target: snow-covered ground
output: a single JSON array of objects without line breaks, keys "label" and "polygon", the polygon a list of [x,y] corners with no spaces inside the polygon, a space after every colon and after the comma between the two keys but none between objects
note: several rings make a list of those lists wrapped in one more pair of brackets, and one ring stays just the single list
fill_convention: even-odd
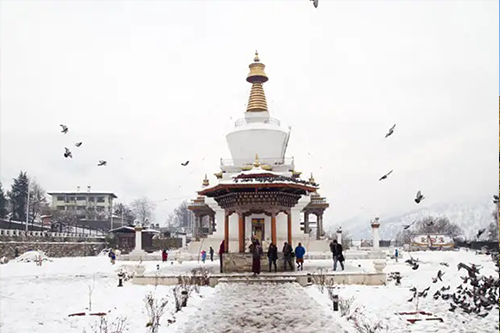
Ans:
[{"label": "snow-covered ground", "polygon": [[[384,271],[388,273],[398,271],[403,276],[401,286],[396,286],[394,281],[388,282],[386,286],[362,286],[354,285],[337,287],[337,293],[341,299],[355,298],[351,310],[359,308],[363,315],[372,323],[380,322],[388,326],[390,332],[498,332],[499,311],[495,306],[486,317],[482,318],[475,314],[466,314],[459,309],[454,312],[449,312],[451,299],[447,301],[440,299],[434,300],[432,296],[439,288],[450,286],[452,293],[458,285],[462,284],[461,276],[467,276],[466,270],[458,271],[457,264],[462,262],[468,265],[472,263],[483,266],[479,273],[487,277],[492,276],[498,278],[495,265],[490,256],[486,255],[479,255],[463,250],[458,252],[412,252],[411,257],[419,259],[420,264],[418,270],[412,270],[410,266],[402,261],[398,263],[390,260]],[[401,312],[410,312],[416,310],[416,302],[407,302],[413,296],[409,289],[414,286],[420,291],[429,286],[431,287],[426,298],[420,298],[418,310],[423,310],[443,319],[443,323],[436,321],[418,322],[411,324],[405,320],[416,316],[407,316],[395,314]],[[325,290],[322,294],[316,286],[311,286],[306,288],[308,294],[323,305],[323,309],[332,310],[332,303]],[[436,276],[438,270],[442,270],[445,274],[442,282],[433,283],[431,278]],[[351,326],[351,331],[356,332],[351,322],[346,322],[344,318],[340,318],[339,312],[335,312],[335,318],[346,324],[344,328]],[[449,267],[442,266],[441,262],[449,263]]]},{"label": "snow-covered ground", "polygon": [[[89,286],[94,286],[92,297],[92,312],[105,312],[110,321],[120,317],[127,318],[128,332],[146,332],[147,318],[144,299],[149,292],[154,292],[157,298],[168,297],[169,301],[167,314],[163,316],[159,333],[174,332],[264,332],[283,331],[285,321],[291,324],[287,332],[327,332],[331,329],[340,332],[356,332],[352,323],[332,310],[331,302],[326,292],[322,294],[315,285],[303,289],[297,284],[289,283],[273,285],[265,284],[230,284],[222,283],[215,288],[202,287],[199,294],[193,293],[188,302],[188,306],[173,317],[174,300],[171,286],[139,286],[126,281],[123,288],[117,288],[117,271],[124,265],[136,265],[138,262],[118,262],[113,267],[106,256],[79,258],[54,258],[52,262],[43,262],[41,267],[34,262],[20,262],[12,261],[0,267],[0,329],[1,333],[72,332],[94,332],[91,326],[100,320],[95,316],[67,316],[73,313],[88,312],[89,300]],[[370,322],[381,321],[389,327],[389,332],[492,332],[498,329],[498,310],[496,306],[485,318],[464,314],[459,308],[454,312],[448,311],[450,302],[432,299],[433,293],[439,288],[450,285],[452,290],[462,282],[459,276],[464,276],[467,272],[457,270],[457,263],[462,262],[482,265],[481,274],[498,276],[494,264],[488,255],[477,255],[473,252],[422,252],[412,253],[412,257],[420,259],[420,267],[416,271],[403,262],[389,261],[385,272],[399,271],[403,277],[401,286],[396,286],[390,281],[387,286],[338,286],[338,293],[341,298],[355,297],[352,309],[359,308]],[[415,311],[415,304],[407,301],[413,295],[408,289],[415,285],[419,290],[431,285],[429,296],[420,299],[419,310],[430,312],[443,319],[445,323],[431,322],[410,324],[396,312]],[[143,262],[149,274],[154,273],[159,263],[162,273],[187,274],[194,268],[202,266],[218,271],[217,261],[204,264],[191,261],[180,263]],[[372,271],[371,260],[348,261],[347,271],[353,269]],[[305,270],[322,268],[331,270],[331,261],[327,260],[305,262]],[[444,270],[443,282],[433,284],[431,278],[435,276],[438,269]],[[439,262],[449,262],[449,267],[441,266]]]}]

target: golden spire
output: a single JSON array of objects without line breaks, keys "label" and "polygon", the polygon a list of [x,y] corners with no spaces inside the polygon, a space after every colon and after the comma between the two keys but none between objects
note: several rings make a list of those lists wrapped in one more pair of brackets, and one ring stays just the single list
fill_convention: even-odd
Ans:
[{"label": "golden spire", "polygon": [[315,179],[313,177],[313,173],[311,173],[311,175],[309,179],[310,184],[311,183],[315,183]]},{"label": "golden spire", "polygon": [[205,186],[209,186],[209,181],[207,177],[207,174],[205,174],[205,179],[203,181],[202,185]]},{"label": "golden spire", "polygon": [[251,112],[268,111],[266,99],[263,87],[263,83],[268,82],[268,78],[264,71],[265,65],[261,63],[257,52],[256,50],[254,59],[254,63],[249,65],[250,71],[247,77],[247,81],[252,84],[249,100],[247,107],[247,112]]},{"label": "golden spire", "polygon": [[256,167],[259,167],[260,165],[259,159],[258,158],[258,154],[256,154],[254,163],[252,164]]}]

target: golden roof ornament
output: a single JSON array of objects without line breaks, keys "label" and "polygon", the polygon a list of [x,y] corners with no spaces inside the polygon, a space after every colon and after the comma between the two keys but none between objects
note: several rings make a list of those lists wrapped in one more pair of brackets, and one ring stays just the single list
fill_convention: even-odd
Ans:
[{"label": "golden roof ornament", "polygon": [[256,50],[254,59],[254,63],[249,65],[250,71],[247,77],[247,82],[252,83],[252,86],[250,94],[249,101],[247,105],[247,112],[255,112],[268,111],[266,99],[265,94],[263,88],[263,83],[267,82],[268,78],[264,71],[265,65],[261,63],[257,52]]},{"label": "golden roof ornament", "polygon": [[310,184],[311,183],[315,183],[315,179],[313,177],[313,173],[311,173],[311,175],[309,179]]},{"label": "golden roof ornament", "polygon": [[204,179],[202,184],[204,187],[209,186],[209,181],[207,177],[207,174],[205,174],[205,179]]},{"label": "golden roof ornament", "polygon": [[259,159],[258,158],[258,154],[256,154],[254,163],[253,164],[254,167],[259,167],[260,165]]},{"label": "golden roof ornament", "polygon": [[214,175],[217,179],[221,179],[223,177],[223,173],[221,172],[217,173],[214,173]]}]

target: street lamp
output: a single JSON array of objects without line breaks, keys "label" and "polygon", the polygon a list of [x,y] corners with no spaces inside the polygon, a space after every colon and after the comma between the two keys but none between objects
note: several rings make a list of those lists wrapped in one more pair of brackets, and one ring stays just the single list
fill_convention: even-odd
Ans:
[{"label": "street lamp", "polygon": [[25,231],[28,232],[28,228],[29,214],[29,210],[30,192],[30,183],[28,179],[27,201],[26,210],[26,222]]}]

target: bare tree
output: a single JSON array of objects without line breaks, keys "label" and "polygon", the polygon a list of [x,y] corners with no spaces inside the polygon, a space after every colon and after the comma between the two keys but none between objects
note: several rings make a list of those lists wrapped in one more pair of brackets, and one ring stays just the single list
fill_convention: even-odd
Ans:
[{"label": "bare tree", "polygon": [[151,293],[146,296],[145,300],[147,313],[149,321],[146,326],[148,329],[148,333],[157,333],[159,329],[160,324],[160,320],[164,313],[166,305],[168,304],[168,299],[164,298],[160,300],[155,299],[152,293]]},{"label": "bare tree", "polygon": [[134,213],[131,208],[126,205],[122,203],[117,203],[115,206],[115,215],[117,215],[121,218],[123,215],[124,224],[131,224],[136,218],[135,214]]},{"label": "bare tree", "polygon": [[416,222],[414,226],[406,230],[403,230],[398,233],[396,237],[396,241],[401,244],[405,244],[410,243],[414,236],[422,234],[444,234],[454,238],[463,234],[462,229],[456,224],[450,222],[448,218],[444,217],[436,217],[428,216]]},{"label": "bare tree", "polygon": [[156,207],[156,205],[146,197],[135,200],[130,204],[132,211],[137,219],[141,222],[142,225],[147,226],[150,222],[153,216],[154,210]]},{"label": "bare tree", "polygon": [[37,179],[30,179],[29,182],[30,195],[29,202],[29,219],[32,223],[35,219],[40,217],[42,211],[48,207],[46,192],[36,180]]},{"label": "bare tree", "polygon": [[[92,325],[92,332],[95,333],[122,333],[126,332],[127,322],[126,324],[127,320],[126,317],[122,317],[116,318],[110,325],[107,320],[106,317],[102,316],[103,317],[100,317],[99,323],[95,325]],[[86,333],[86,330],[84,330],[84,333]]]}]

